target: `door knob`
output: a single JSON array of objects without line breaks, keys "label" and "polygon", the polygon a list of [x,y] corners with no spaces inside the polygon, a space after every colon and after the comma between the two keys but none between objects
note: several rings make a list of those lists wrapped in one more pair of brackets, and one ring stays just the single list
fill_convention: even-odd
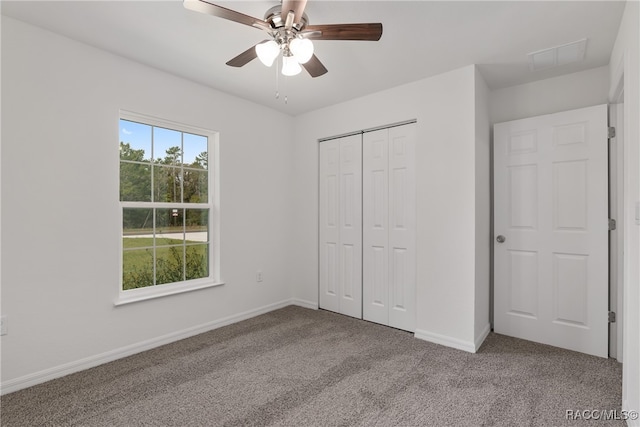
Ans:
[{"label": "door knob", "polygon": [[506,240],[505,236],[501,235],[499,235],[496,237],[496,241],[499,243],[504,243]]}]

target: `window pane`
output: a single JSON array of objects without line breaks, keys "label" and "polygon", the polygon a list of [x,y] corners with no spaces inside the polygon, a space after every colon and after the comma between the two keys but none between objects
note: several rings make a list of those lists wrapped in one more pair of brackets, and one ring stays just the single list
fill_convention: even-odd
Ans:
[{"label": "window pane", "polygon": [[151,201],[151,169],[150,164],[139,164],[135,163],[121,162],[120,165],[120,201]]},{"label": "window pane", "polygon": [[186,280],[208,277],[209,274],[208,270],[208,249],[209,245],[191,245],[186,247],[186,263],[185,268]]},{"label": "window pane", "polygon": [[174,208],[172,209],[156,209],[156,245],[169,245],[184,244],[184,209]]},{"label": "window pane", "polygon": [[153,284],[153,249],[144,249],[140,250],[123,250],[123,275],[122,282],[123,290],[152,286]]},{"label": "window pane", "polygon": [[190,169],[184,169],[184,203],[208,203],[208,171],[201,171]]},{"label": "window pane", "polygon": [[186,209],[185,216],[185,231],[186,229],[185,239],[187,244],[198,242],[208,242],[209,238],[208,233],[208,223],[209,209]]},{"label": "window pane", "polygon": [[151,148],[151,126],[125,120],[120,120],[119,125],[120,151],[120,157],[122,160],[143,161],[150,162],[152,153]]},{"label": "window pane", "polygon": [[153,237],[153,213],[151,208],[123,208],[123,248],[146,246],[152,246],[152,243],[147,245],[143,245],[139,243],[133,243],[133,240],[138,239],[145,238],[149,239]]},{"label": "window pane", "polygon": [[186,133],[184,133],[183,139],[184,161],[184,165],[189,167],[207,169],[208,167],[208,138],[203,136]]},{"label": "window pane", "polygon": [[166,165],[179,166],[182,164],[182,133],[177,131],[157,127],[153,127],[153,138],[154,158],[157,163]]},{"label": "window pane", "polygon": [[184,281],[184,246],[169,246],[167,247],[158,247],[156,250],[156,284],[161,284]]},{"label": "window pane", "polygon": [[180,168],[167,167],[155,165],[154,168],[154,202],[181,202],[181,180],[182,180]]}]

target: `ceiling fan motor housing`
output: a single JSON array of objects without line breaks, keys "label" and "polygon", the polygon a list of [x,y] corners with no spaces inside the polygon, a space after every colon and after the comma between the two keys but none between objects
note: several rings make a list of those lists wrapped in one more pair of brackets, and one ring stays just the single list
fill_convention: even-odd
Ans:
[{"label": "ceiling fan motor housing", "polygon": [[270,34],[279,45],[286,48],[291,40],[297,36],[299,32],[303,30],[308,23],[308,16],[304,13],[299,21],[300,22],[294,22],[289,30],[286,27],[286,19],[283,19],[280,6],[274,6],[265,13],[264,20],[274,29]]}]

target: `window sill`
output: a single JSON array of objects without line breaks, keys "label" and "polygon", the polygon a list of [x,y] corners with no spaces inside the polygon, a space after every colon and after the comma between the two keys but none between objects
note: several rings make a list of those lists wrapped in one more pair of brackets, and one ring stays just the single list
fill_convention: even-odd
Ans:
[{"label": "window sill", "polygon": [[161,285],[159,287],[137,289],[121,292],[117,299],[114,302],[114,306],[119,306],[168,296],[178,294],[214,287],[224,285],[224,282],[206,282],[198,284],[190,284],[186,286],[183,284],[173,285]]}]

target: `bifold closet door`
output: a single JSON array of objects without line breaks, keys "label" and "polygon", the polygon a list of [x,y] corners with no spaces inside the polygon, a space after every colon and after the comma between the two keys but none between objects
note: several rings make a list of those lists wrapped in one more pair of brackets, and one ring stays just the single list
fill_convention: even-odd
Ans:
[{"label": "bifold closet door", "polygon": [[363,137],[363,319],[410,331],[415,330],[416,262],[415,139],[415,123],[372,132],[365,133]]},{"label": "bifold closet door", "polygon": [[362,319],[362,138],[359,134],[320,143],[320,161],[319,218],[320,228],[319,232],[320,244],[319,253],[320,287],[319,304],[321,308]]}]

